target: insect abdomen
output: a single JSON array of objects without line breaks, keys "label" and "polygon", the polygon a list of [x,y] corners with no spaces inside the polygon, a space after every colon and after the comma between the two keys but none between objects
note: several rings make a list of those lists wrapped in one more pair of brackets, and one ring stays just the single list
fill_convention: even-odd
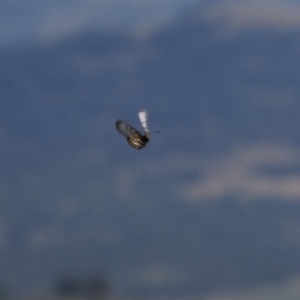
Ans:
[{"label": "insect abdomen", "polygon": [[134,148],[139,150],[145,147],[149,140],[149,138],[145,136],[141,135],[133,135],[129,137],[128,136],[127,140],[130,145],[130,146],[134,147]]}]

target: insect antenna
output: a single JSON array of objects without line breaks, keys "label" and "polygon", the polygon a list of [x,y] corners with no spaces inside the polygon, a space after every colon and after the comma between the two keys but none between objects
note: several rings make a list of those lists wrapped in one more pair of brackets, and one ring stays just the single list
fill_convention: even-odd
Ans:
[{"label": "insect antenna", "polygon": [[150,132],[150,134],[159,133],[162,131],[153,131],[155,132]]}]

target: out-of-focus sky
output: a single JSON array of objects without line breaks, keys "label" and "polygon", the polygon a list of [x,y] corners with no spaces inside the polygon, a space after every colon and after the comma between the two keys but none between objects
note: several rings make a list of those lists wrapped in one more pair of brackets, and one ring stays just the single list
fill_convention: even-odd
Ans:
[{"label": "out-of-focus sky", "polygon": [[[176,288],[181,281],[183,287],[216,284],[217,289],[224,284],[238,285],[243,275],[245,281],[255,277],[254,284],[266,280],[299,276],[300,223],[297,213],[300,192],[299,117],[299,53],[300,6],[298,1],[260,0],[3,0],[0,4],[1,97],[2,103],[0,129],[2,161],[0,177],[2,207],[0,217],[0,285],[2,276],[18,291],[50,286],[50,276],[56,276],[63,268],[80,270],[105,265],[117,281],[116,290],[127,292],[144,286],[163,288],[171,282]],[[135,127],[138,122],[137,113],[140,108],[149,109],[151,130],[162,130],[162,134],[154,136],[146,150],[135,152],[115,130],[115,119],[123,118]],[[117,31],[126,31],[145,38],[138,40]],[[231,299],[218,294],[218,289],[211,299]],[[41,43],[43,47],[33,47],[23,51],[28,45]],[[11,54],[6,48],[16,48],[21,50]],[[125,283],[123,273],[129,278]],[[294,283],[287,289],[294,290]],[[273,216],[269,204],[273,205]]]},{"label": "out-of-focus sky", "polygon": [[49,1],[31,0],[3,0],[0,4],[0,47],[8,47],[22,43],[47,41],[90,28],[96,28],[102,30],[148,30],[159,25],[165,25],[194,5],[202,3],[215,4],[216,10],[212,9],[207,18],[222,17],[232,14],[232,28],[246,27],[254,23],[261,24],[267,22],[276,26],[286,27],[292,25],[300,25],[300,16],[299,1],[285,0],[269,0],[261,1],[253,0],[249,1],[221,0],[208,1],[204,0],[147,0],[143,1],[129,0],[88,0],[84,1],[74,0],[53,0]]},{"label": "out-of-focus sky", "polygon": [[35,0],[3,0],[0,4],[0,45],[15,43],[28,40],[42,40],[60,36],[65,34],[72,33],[87,27],[97,27],[105,30],[110,29],[131,29],[140,26],[152,26],[156,24],[168,22],[177,14],[190,5],[203,2],[203,0],[145,0],[141,1],[131,0],[54,0],[47,1]]}]

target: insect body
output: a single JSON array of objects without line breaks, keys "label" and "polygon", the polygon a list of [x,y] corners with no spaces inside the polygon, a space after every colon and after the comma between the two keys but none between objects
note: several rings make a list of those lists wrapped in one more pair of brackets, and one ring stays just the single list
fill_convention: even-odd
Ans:
[{"label": "insect body", "polygon": [[144,148],[149,141],[150,139],[150,133],[148,128],[147,119],[148,121],[147,115],[148,117],[147,111],[143,110],[139,112],[139,118],[141,123],[144,130],[144,134],[141,133],[132,127],[132,126],[125,122],[121,120],[117,120],[116,125],[117,130],[123,135],[127,137],[127,141],[129,145],[136,149],[140,150],[140,149]]}]

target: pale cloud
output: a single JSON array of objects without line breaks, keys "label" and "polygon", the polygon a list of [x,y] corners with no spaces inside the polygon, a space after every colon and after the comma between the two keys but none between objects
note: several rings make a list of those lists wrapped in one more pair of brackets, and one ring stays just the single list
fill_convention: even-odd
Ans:
[{"label": "pale cloud", "polygon": [[[201,299],[206,300],[260,300],[288,299],[300,299],[300,277],[298,276],[282,282],[274,284],[267,284],[250,288],[242,289],[228,290],[213,292],[210,294],[201,298]],[[195,297],[188,298],[188,300],[195,300],[199,298],[197,296]]]},{"label": "pale cloud", "polygon": [[246,1],[240,0],[242,1],[228,1],[220,2],[215,5],[210,6],[202,15],[209,21],[221,21],[223,24],[222,29],[224,33],[231,35],[244,29],[253,27],[260,28],[273,28],[277,30],[288,30],[296,28],[300,28],[300,5],[288,1],[276,0],[264,0],[266,1],[256,0]]},{"label": "pale cloud", "polygon": [[163,184],[166,182],[169,184],[165,186],[166,190],[172,191],[174,189],[168,185],[175,183],[171,178],[172,174],[177,174],[182,172],[182,170],[197,170],[196,166],[194,163],[193,155],[171,155],[173,156],[155,158],[145,161],[140,161],[123,165],[112,172],[112,180],[114,184],[114,194],[124,199],[128,199],[142,195],[144,195],[144,191],[140,187],[141,179],[149,182],[155,182]]},{"label": "pale cloud", "polygon": [[185,271],[181,268],[177,266],[170,266],[162,264],[154,264],[146,267],[136,272],[133,276],[135,281],[141,282],[142,284],[150,286],[164,286],[168,285],[181,283],[187,281],[187,276]]},{"label": "pale cloud", "polygon": [[42,41],[47,42],[62,38],[67,35],[73,34],[79,31],[91,28],[96,28],[100,30],[122,29],[131,30],[136,29],[141,35],[158,24],[164,24],[170,22],[172,18],[176,16],[181,8],[197,2],[201,2],[203,0],[149,0],[145,1],[127,0],[90,0],[82,1],[78,0],[52,1],[22,0],[6,1],[1,4],[0,17],[0,44],[22,41]]},{"label": "pale cloud", "polygon": [[[289,145],[269,143],[254,144],[238,146],[230,152],[220,156],[206,157],[195,154],[181,154],[157,158],[146,161],[140,161],[132,164],[123,165],[112,173],[116,195],[128,199],[145,195],[145,190],[140,187],[141,182],[147,182],[147,185],[156,187],[158,192],[164,192],[172,196],[186,201],[197,202],[212,200],[221,200],[228,196],[234,196],[242,201],[249,200],[269,199],[288,200],[300,200],[300,149]],[[193,173],[193,178],[184,175]],[[271,169],[279,170],[276,174]]]},{"label": "pale cloud", "polygon": [[225,156],[210,159],[203,164],[203,176],[193,182],[183,184],[179,190],[181,194],[186,200],[199,201],[206,199],[219,199],[227,196],[234,195],[243,200],[267,198],[290,200],[300,199],[300,173],[292,172],[285,174],[273,176],[271,172],[259,172],[259,168],[265,166],[269,167],[290,168],[294,166],[300,165],[300,150],[290,146],[265,144],[259,144],[239,148]]},{"label": "pale cloud", "polygon": [[[125,29],[132,32],[137,37],[146,37],[162,26],[169,24],[178,17],[183,8],[186,12],[189,6],[201,4],[204,0],[149,0],[145,1],[127,0],[89,0],[85,1],[73,0],[60,1],[16,0],[14,1],[3,1],[0,13],[0,46],[6,44],[32,41],[51,42],[90,28],[101,30],[116,30]],[[215,4],[200,6],[194,10],[195,14],[200,14],[201,21],[205,17],[208,22],[221,21],[221,26],[218,26],[222,36],[238,32],[243,29],[251,27],[270,27],[287,30],[300,27],[300,5],[289,1],[279,0],[237,0],[235,1],[219,1]]]}]

